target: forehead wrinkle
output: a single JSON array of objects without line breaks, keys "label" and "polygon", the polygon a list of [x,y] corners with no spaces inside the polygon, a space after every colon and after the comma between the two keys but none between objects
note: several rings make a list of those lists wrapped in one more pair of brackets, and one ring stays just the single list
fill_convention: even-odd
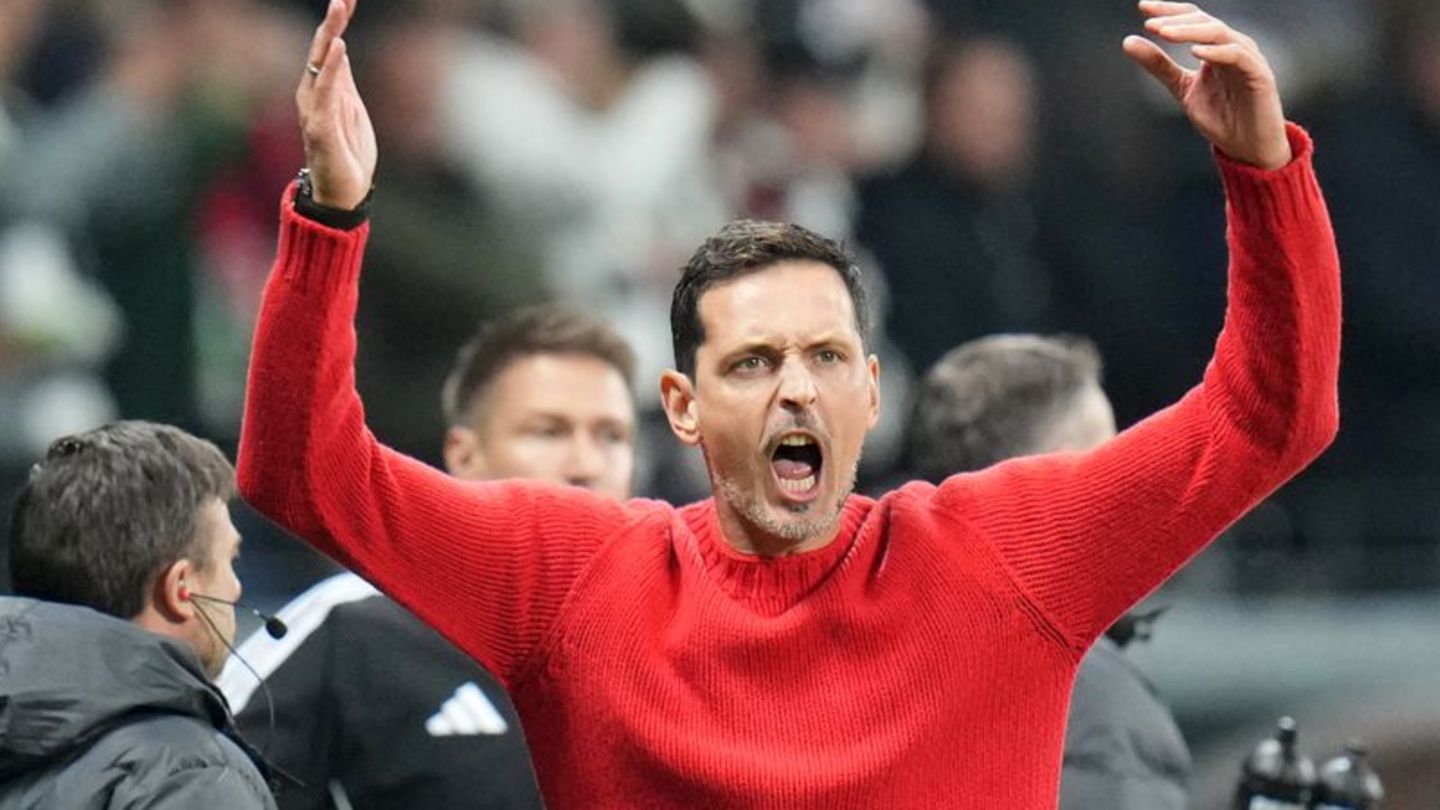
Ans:
[{"label": "forehead wrinkle", "polygon": [[846,311],[852,323],[857,314],[853,299],[843,277],[838,270],[826,264],[805,260],[783,261],[715,282],[704,291],[697,303],[702,315],[707,299],[714,300],[727,294],[743,312],[754,311],[751,302],[772,302],[776,297],[772,291],[762,291],[760,287],[780,283],[780,277],[799,275],[825,277],[825,282],[807,284],[803,296],[813,301],[832,300]]},{"label": "forehead wrinkle", "polygon": [[[807,323],[799,323],[794,320],[778,328],[762,321],[758,313],[747,307],[735,306],[739,316],[727,319],[734,334],[729,336],[733,343],[725,352],[748,348],[780,347],[792,345],[813,346],[825,343],[847,342],[860,339],[858,325],[850,308],[846,305],[843,313],[832,313],[828,311],[811,312]],[[840,327],[828,318],[829,314],[842,314],[844,326]],[[706,335],[707,341],[722,336],[715,334],[725,329],[708,329]]]},{"label": "forehead wrinkle", "polygon": [[745,351],[764,348],[781,349],[796,346],[803,348],[811,348],[848,343],[855,336],[833,329],[807,335],[797,334],[775,334],[744,338],[732,351]]}]

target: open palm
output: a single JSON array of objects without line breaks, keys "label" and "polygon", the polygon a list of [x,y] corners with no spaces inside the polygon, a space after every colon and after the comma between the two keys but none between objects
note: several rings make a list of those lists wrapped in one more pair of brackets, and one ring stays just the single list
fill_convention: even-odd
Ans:
[{"label": "open palm", "polygon": [[1285,165],[1292,157],[1274,73],[1253,39],[1191,4],[1148,0],[1139,4],[1148,32],[1168,42],[1191,45],[1191,53],[1203,62],[1197,71],[1181,67],[1153,42],[1138,36],[1126,37],[1124,51],[1166,87],[1177,100],[1196,129],[1229,157],[1271,170]]},{"label": "open palm", "polygon": [[296,91],[296,101],[308,168],[311,173],[315,202],[329,207],[347,210],[355,208],[363,201],[372,186],[378,151],[372,123],[356,86],[342,35],[354,11],[356,0],[331,0],[324,19],[317,28],[311,43],[305,72]]}]

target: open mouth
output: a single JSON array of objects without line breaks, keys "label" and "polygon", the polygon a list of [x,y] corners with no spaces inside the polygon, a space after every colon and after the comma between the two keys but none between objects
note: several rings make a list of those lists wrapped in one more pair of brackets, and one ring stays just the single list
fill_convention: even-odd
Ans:
[{"label": "open mouth", "polygon": [[823,465],[823,452],[815,437],[802,433],[790,433],[782,436],[771,457],[771,466],[781,493],[801,501],[818,490],[819,475]]}]

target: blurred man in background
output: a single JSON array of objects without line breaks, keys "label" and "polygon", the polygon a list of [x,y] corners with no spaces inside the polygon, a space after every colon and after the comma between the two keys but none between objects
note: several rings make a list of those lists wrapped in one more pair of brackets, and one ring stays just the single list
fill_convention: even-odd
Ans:
[{"label": "blurred man in background", "polygon": [[[305,783],[305,788],[282,791],[277,799],[284,810],[332,807],[343,799],[361,808],[528,808],[542,806],[520,725],[507,695],[493,676],[427,626],[358,577],[347,572],[318,584],[279,612],[292,631],[279,642],[259,631],[238,650],[272,688],[278,724],[273,751],[275,762]],[[543,307],[523,311],[488,327],[461,350],[441,395],[448,427],[443,452],[448,473],[468,481],[518,478],[583,487],[618,501],[630,496],[634,467],[635,404],[629,387],[635,361],[627,344],[599,319],[563,308]],[[269,707],[255,696],[256,678],[233,660],[219,682],[232,702],[240,727],[258,740],[268,727]]]},{"label": "blurred man in background", "polygon": [[[1440,567],[1431,563],[1440,534],[1440,513],[1435,496],[1440,446],[1440,368],[1440,322],[1432,304],[1440,298],[1440,277],[1434,259],[1440,249],[1440,196],[1433,192],[1440,180],[1440,4],[1399,0],[1384,4],[1384,81],[1360,86],[1332,110],[1321,131],[1333,146],[1319,165],[1332,189],[1334,220],[1352,236],[1341,245],[1342,259],[1354,272],[1347,278],[1347,338],[1353,341],[1342,387],[1354,429],[1344,433],[1306,500],[1295,499],[1302,532],[1327,554],[1341,559],[1358,537],[1364,537],[1366,565],[1336,565],[1330,575],[1328,590],[1430,586],[1436,582]],[[1271,577],[1258,565],[1253,579],[1263,583]]]},{"label": "blurred man in background", "polygon": [[862,186],[858,238],[874,254],[884,273],[892,301],[890,335],[915,370],[926,369],[948,349],[968,339],[1005,329],[1044,330],[1058,325],[1061,280],[1040,254],[1044,242],[1033,179],[1040,174],[1040,85],[1034,64],[1016,42],[993,35],[945,41],[937,46],[925,79],[925,138],[917,155],[900,170],[870,179]]},{"label": "blurred man in background", "polygon": [[450,32],[430,50],[437,52],[434,123],[438,151],[472,184],[489,192],[495,215],[512,232],[525,234],[538,254],[539,274],[550,294],[604,314],[637,351],[637,369],[649,379],[665,368],[665,307],[673,272],[693,243],[729,217],[710,164],[716,101],[711,81],[692,55],[702,31],[688,4],[679,0],[606,0],[602,2],[506,3],[503,23],[509,37],[471,29]]},{"label": "blurred man in background", "polygon": [[[1100,383],[1101,361],[1089,340],[1021,335],[999,335],[971,341],[948,352],[922,381],[912,421],[911,454],[918,477],[937,484],[955,473],[977,471],[1011,458],[1057,452],[1081,453],[1099,446],[1116,435],[1114,414]],[[1066,734],[1060,810],[1182,810],[1186,805],[1185,781],[1190,769],[1190,755],[1175,720],[1142,672],[1121,651],[1131,624],[1122,618],[1123,630],[1113,626],[1087,653],[1076,680]]]},{"label": "blurred man in background", "polygon": [[0,596],[0,727],[0,809],[21,810],[48,808],[274,808],[259,759],[237,738],[224,700],[209,680],[222,666],[235,634],[234,602],[242,590],[233,568],[241,542],[225,506],[234,493],[234,470],[215,446],[175,428],[143,422],[120,422],[55,441],[43,461],[34,466],[16,501],[9,547],[16,596]]}]

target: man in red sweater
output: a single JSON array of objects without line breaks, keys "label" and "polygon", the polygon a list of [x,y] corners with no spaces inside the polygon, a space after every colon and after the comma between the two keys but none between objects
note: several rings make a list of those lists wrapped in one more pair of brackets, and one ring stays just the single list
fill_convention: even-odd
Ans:
[{"label": "man in red sweater", "polygon": [[550,807],[1055,807],[1067,699],[1080,657],[1101,632],[1231,522],[1308,463],[1334,437],[1340,292],[1333,236],[1310,164],[1309,137],[1284,121],[1272,73],[1251,40],[1188,4],[1142,2],[1150,34],[1191,48],[1203,67],[1187,71],[1142,37],[1127,38],[1124,50],[1172,92],[1198,130],[1214,144],[1229,203],[1230,292],[1225,324],[1204,380],[1180,401],[1091,452],[1024,458],[932,485],[913,483],[876,500],[849,494],[862,442],[878,411],[878,362],[866,353],[864,312],[853,264],[832,242],[795,226],[736,222],[702,245],[688,264],[671,308],[678,369],[665,375],[660,392],[675,435],[704,452],[717,497],[681,508],[641,500],[619,505],[579,489],[513,482],[464,484],[379,445],[366,429],[354,383],[354,312],[376,145],[340,39],[354,1],[334,0],[315,38],[297,96],[310,176],[285,194],[278,256],[257,327],[241,451],[241,490],[258,508],[376,584],[489,668],[508,686],[528,732],[540,784]]}]

